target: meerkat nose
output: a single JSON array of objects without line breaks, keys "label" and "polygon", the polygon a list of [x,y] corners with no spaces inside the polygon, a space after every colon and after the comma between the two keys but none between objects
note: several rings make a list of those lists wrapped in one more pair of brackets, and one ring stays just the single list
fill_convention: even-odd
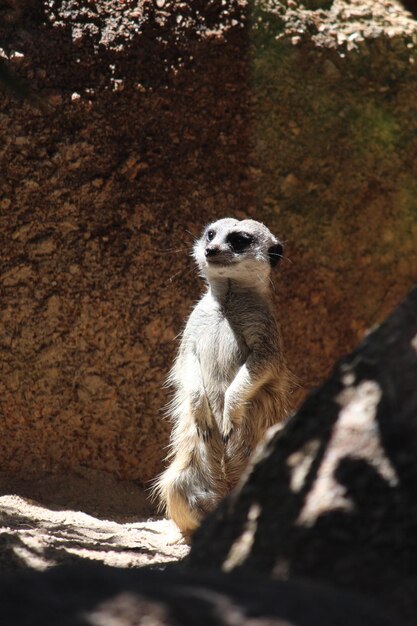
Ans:
[{"label": "meerkat nose", "polygon": [[205,256],[207,257],[214,256],[219,252],[218,248],[214,247],[207,247],[205,250]]}]

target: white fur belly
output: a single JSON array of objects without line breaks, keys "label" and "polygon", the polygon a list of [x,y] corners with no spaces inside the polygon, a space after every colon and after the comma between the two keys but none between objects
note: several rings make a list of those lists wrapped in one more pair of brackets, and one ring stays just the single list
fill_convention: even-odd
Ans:
[{"label": "white fur belly", "polygon": [[200,364],[204,386],[210,406],[216,419],[220,418],[223,412],[224,393],[236,375],[237,371],[247,358],[248,349],[242,338],[233,332],[227,319],[217,319],[213,326],[201,329],[197,339],[196,348],[197,354]]}]

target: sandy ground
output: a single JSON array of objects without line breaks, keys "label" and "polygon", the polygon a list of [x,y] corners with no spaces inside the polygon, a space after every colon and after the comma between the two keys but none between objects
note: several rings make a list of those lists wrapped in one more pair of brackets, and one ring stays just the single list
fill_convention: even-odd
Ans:
[{"label": "sandy ground", "polygon": [[[94,472],[95,483],[89,482],[89,489],[85,487],[86,477],[92,478],[90,471],[84,470],[81,476],[72,474],[37,477],[29,481],[8,480],[6,476],[0,475],[0,545],[0,572],[8,572],[22,568],[32,568],[41,570],[70,561],[89,559],[102,562],[108,565],[128,568],[141,566],[162,567],[167,563],[180,559],[186,555],[189,548],[181,542],[180,534],[169,520],[146,514],[150,507],[139,488],[130,483],[119,482],[107,474]],[[142,496],[142,500],[135,496],[135,488]],[[61,503],[66,495],[67,501],[65,506]]]}]

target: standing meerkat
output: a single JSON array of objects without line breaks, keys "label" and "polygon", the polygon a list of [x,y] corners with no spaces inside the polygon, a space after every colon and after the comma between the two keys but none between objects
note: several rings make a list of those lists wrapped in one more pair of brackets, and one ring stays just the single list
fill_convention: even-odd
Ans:
[{"label": "standing meerkat", "polygon": [[168,515],[177,525],[184,536],[189,537],[203,518],[237,483],[248,463],[251,454],[270,426],[284,420],[288,411],[288,400],[291,377],[283,356],[281,333],[272,307],[270,271],[282,257],[283,246],[264,224],[251,219],[241,220],[225,218],[209,224],[194,247],[193,254],[201,275],[207,281],[208,289],[193,310],[184,329],[177,357],[168,379],[176,391],[169,410],[173,423],[169,456],[171,463],[156,481],[155,489]]}]

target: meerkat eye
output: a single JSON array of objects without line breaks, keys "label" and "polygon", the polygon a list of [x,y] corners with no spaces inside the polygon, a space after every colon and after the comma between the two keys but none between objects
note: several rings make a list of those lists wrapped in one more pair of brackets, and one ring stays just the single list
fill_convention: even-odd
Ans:
[{"label": "meerkat eye", "polygon": [[209,242],[213,240],[215,236],[215,231],[213,230],[209,230],[207,233],[206,237]]},{"label": "meerkat eye", "polygon": [[253,237],[246,233],[232,233],[227,237],[227,241],[235,253],[240,253],[247,249],[251,245],[253,241]]}]

